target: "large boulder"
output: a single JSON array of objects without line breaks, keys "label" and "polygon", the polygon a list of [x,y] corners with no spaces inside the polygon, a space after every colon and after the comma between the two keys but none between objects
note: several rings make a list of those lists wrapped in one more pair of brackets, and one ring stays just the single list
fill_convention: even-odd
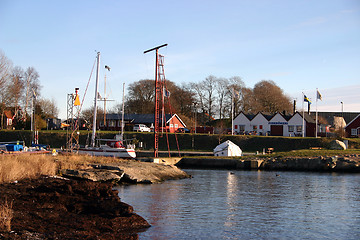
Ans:
[{"label": "large boulder", "polygon": [[124,171],[120,170],[116,170],[98,169],[75,170],[66,169],[61,171],[61,174],[66,177],[79,179],[83,179],[90,180],[96,182],[104,182],[108,181],[117,182],[121,180],[124,175]]},{"label": "large boulder", "polygon": [[334,140],[330,142],[330,144],[329,149],[336,150],[346,150],[346,146],[344,142],[338,140]]}]

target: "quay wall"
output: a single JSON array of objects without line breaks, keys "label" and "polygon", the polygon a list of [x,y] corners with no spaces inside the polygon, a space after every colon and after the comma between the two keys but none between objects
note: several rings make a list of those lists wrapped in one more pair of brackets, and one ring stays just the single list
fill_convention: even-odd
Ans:
[{"label": "quay wall", "polygon": [[312,157],[302,157],[272,158],[270,157],[262,159],[255,157],[251,159],[213,157],[211,158],[201,158],[191,157],[183,158],[175,165],[181,168],[192,168],[215,169],[252,170],[272,170],[295,171],[313,171],[336,172],[360,172],[360,155],[348,155],[350,156]]}]

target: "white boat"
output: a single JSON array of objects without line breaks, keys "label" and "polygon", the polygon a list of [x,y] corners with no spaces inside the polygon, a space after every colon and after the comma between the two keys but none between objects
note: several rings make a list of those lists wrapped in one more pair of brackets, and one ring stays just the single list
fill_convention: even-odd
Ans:
[{"label": "white boat", "polygon": [[106,143],[104,144],[100,144],[100,146],[98,147],[93,147],[89,146],[84,148],[79,148],[78,153],[81,154],[85,154],[93,156],[106,156],[110,157],[127,158],[134,158],[136,157],[136,153],[134,149],[128,145],[128,146],[123,145],[123,143],[121,140],[113,139],[98,139],[98,141]]},{"label": "white boat", "polygon": [[[96,125],[97,111],[98,93],[98,89],[100,58],[100,51],[97,54],[97,69],[95,90],[94,109],[93,126],[92,131],[91,146],[86,146],[83,148],[79,148],[77,152],[80,154],[85,154],[95,156],[108,156],[122,158],[135,158],[136,156],[135,149],[135,145],[125,144],[123,137],[123,120],[122,123],[122,130],[121,135],[116,135],[114,139],[96,139]],[[98,141],[100,146],[95,146],[95,139]],[[124,113],[124,107],[123,109],[123,115]],[[104,142],[106,144],[100,144]],[[124,95],[123,98],[124,100]]]}]

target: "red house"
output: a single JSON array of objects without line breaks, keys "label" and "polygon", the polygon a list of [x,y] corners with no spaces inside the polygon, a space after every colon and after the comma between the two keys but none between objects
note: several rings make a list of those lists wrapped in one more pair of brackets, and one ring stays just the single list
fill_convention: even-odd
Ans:
[{"label": "red house", "polygon": [[345,133],[346,137],[360,137],[360,114],[356,117],[345,126]]},{"label": "red house", "polygon": [[[132,126],[135,124],[144,124],[149,127],[153,129],[155,120],[154,114],[124,114],[124,123],[128,126]],[[173,133],[178,131],[178,129],[182,129],[187,128],[185,124],[180,118],[177,114],[165,114],[165,118],[164,129],[169,132]],[[106,114],[106,121],[104,125],[104,121],[100,121],[99,126],[101,130],[114,130],[118,131],[121,130],[121,124],[122,116],[119,114]]]}]

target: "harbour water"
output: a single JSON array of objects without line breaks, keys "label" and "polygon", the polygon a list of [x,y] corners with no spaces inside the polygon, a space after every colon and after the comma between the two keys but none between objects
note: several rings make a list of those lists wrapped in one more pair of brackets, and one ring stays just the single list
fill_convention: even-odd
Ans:
[{"label": "harbour water", "polygon": [[121,200],[133,206],[135,212],[146,219],[153,226],[145,231],[139,233],[139,239],[360,239],[360,174],[296,172],[250,171],[206,170],[188,170],[184,170],[192,175],[191,179],[167,181],[161,184],[121,186],[117,187]]}]

